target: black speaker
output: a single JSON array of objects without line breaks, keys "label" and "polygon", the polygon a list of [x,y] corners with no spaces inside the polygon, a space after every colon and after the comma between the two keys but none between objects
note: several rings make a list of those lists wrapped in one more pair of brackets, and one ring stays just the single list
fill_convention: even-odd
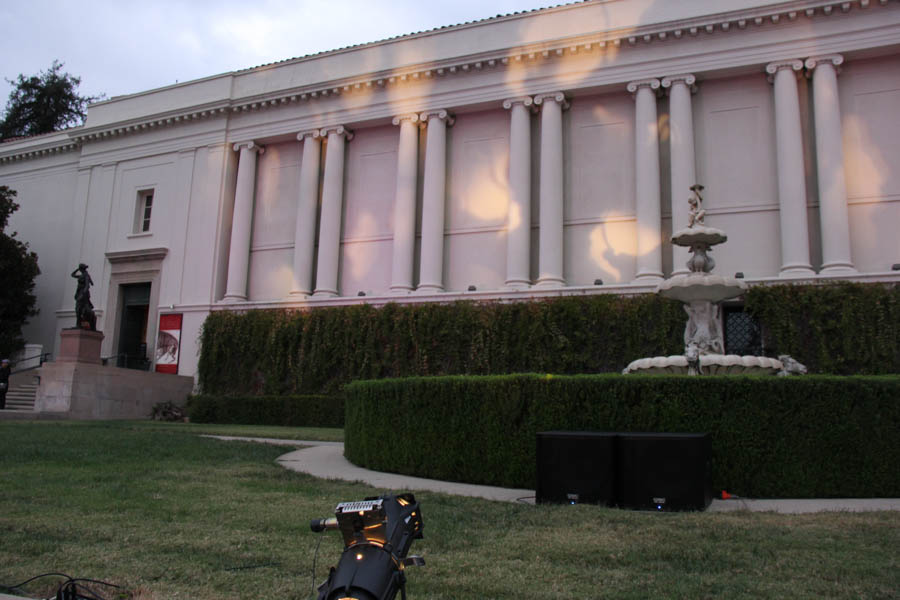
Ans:
[{"label": "black speaker", "polygon": [[537,433],[537,470],[536,503],[582,503],[615,505],[615,467],[616,433],[551,431]]},{"label": "black speaker", "polygon": [[619,433],[617,448],[619,469],[617,473],[618,489],[617,494],[620,507],[641,510],[672,511],[703,510],[712,502],[711,459],[711,440],[708,434],[668,433]]}]

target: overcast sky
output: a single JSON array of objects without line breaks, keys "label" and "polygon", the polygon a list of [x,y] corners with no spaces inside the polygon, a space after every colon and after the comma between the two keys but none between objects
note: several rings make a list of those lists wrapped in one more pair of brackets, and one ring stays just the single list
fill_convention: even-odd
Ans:
[{"label": "overcast sky", "polygon": [[513,12],[563,4],[565,0],[129,0],[0,0],[0,23],[4,24],[0,41],[0,111],[5,107],[11,88],[6,79],[15,80],[19,74],[32,75],[49,68],[55,58],[66,64],[63,70],[81,78],[80,94],[117,96],[337,48]]}]

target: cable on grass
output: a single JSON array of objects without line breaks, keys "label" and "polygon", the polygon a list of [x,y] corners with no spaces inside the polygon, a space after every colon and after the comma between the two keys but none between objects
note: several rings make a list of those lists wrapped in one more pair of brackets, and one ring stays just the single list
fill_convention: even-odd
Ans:
[{"label": "cable on grass", "polygon": [[75,578],[67,574],[58,572],[49,572],[31,578],[19,584],[11,586],[6,586],[0,585],[0,590],[3,590],[16,593],[25,593],[21,588],[29,583],[45,577],[64,577],[65,579],[58,587],[52,600],[107,600],[96,591],[87,585],[81,585],[80,587],[76,584],[88,584],[104,586],[112,588],[121,589],[121,586],[98,580],[87,578]]},{"label": "cable on grass", "polygon": [[318,536],[317,543],[315,549],[314,558],[312,568],[312,594],[314,598],[316,595],[316,581],[315,577],[317,558],[319,552],[319,548],[322,540],[322,536]]}]

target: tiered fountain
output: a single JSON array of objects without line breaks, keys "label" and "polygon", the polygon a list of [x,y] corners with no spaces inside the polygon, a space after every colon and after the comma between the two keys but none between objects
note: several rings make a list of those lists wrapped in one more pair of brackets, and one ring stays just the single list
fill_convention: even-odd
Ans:
[{"label": "tiered fountain", "polygon": [[683,302],[688,319],[684,335],[685,350],[683,355],[635,359],[622,373],[716,374],[773,374],[786,372],[782,360],[767,357],[728,355],[724,354],[724,343],[720,323],[720,302],[739,296],[746,290],[746,285],[737,279],[710,274],[716,263],[709,254],[713,246],[727,241],[727,235],[721,230],[706,226],[704,222],[705,212],[700,194],[704,187],[698,184],[690,188],[694,195],[689,200],[690,210],[688,227],[673,233],[672,244],[689,248],[691,256],[687,263],[689,274],[677,275],[663,281],[657,288],[657,293]]}]

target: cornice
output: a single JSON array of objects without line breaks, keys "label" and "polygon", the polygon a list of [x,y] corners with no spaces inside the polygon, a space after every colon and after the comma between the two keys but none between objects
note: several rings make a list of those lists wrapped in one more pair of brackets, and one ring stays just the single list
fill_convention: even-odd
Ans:
[{"label": "cornice", "polygon": [[31,149],[0,156],[0,164],[16,160],[24,160],[51,153],[72,151],[84,144],[119,136],[145,133],[156,129],[188,124],[193,121],[288,107],[300,103],[326,100],[348,94],[367,93],[397,86],[413,85],[435,79],[462,76],[517,66],[533,66],[575,55],[599,55],[622,52],[635,47],[714,35],[722,35],[756,28],[778,26],[809,20],[838,17],[857,11],[866,11],[890,4],[889,0],[792,0],[772,5],[634,28],[623,28],[570,38],[532,44],[481,55],[452,58],[437,63],[416,65],[303,87],[239,99],[227,99],[212,105],[196,107],[117,124],[79,130],[69,134],[70,141],[41,149]]},{"label": "cornice", "polygon": [[117,251],[106,252],[106,258],[112,264],[117,264],[140,261],[160,261],[165,258],[168,252],[168,248],[162,247],[154,248],[135,250]]},{"label": "cornice", "polygon": [[[29,148],[20,152],[11,152],[7,154],[0,154],[0,164],[5,164],[71,152],[80,149],[81,144],[71,141],[66,141],[62,142],[50,143],[35,147]],[[2,152],[2,147],[0,147],[0,152]]]}]

